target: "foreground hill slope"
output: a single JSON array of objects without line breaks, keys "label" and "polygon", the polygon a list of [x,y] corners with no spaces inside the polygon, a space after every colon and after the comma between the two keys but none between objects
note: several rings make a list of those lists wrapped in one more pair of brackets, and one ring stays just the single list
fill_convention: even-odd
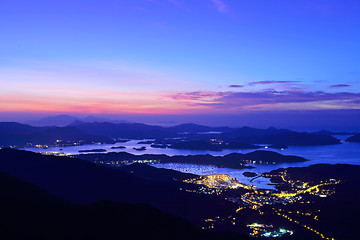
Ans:
[{"label": "foreground hill slope", "polygon": [[[360,210],[359,206],[360,200],[360,194],[358,190],[360,183],[360,166],[356,165],[338,164],[334,165],[326,164],[316,164],[308,167],[296,168],[288,168],[286,169],[288,177],[295,182],[297,181],[315,183],[313,182],[327,181],[331,179],[341,180],[340,184],[335,186],[335,194],[322,198],[313,198],[311,204],[307,204],[289,205],[283,208],[287,211],[296,212],[296,211],[305,212],[317,212],[318,217],[317,218],[316,225],[311,224],[318,230],[327,234],[335,239],[340,240],[358,239],[359,233],[358,234]],[[284,169],[279,169],[271,172],[274,173],[284,171]],[[301,221],[307,221],[306,217]]]},{"label": "foreground hill slope", "polygon": [[63,239],[101,239],[105,240],[116,239],[185,239],[246,239],[248,238],[235,234],[217,233],[205,232],[181,218],[158,210],[146,205],[137,205],[126,203],[122,203],[107,201],[102,201],[87,205],[77,205],[67,202],[48,193],[44,190],[34,185],[13,176],[0,172],[0,239],[35,239],[39,240],[46,239],[58,240]]},{"label": "foreground hill slope", "polygon": [[[190,193],[180,189],[187,184],[180,181],[157,181],[139,177],[134,174],[118,169],[97,165],[87,161],[75,158],[47,156],[36,153],[11,149],[0,149],[0,170],[20,178],[33,184],[40,186],[50,193],[72,202],[86,204],[101,200],[108,200],[150,204],[151,205],[162,210],[183,216],[196,223],[202,222],[204,218],[216,215],[219,211],[223,212],[232,211],[236,206],[229,204],[225,204],[224,200],[216,196]],[[173,174],[172,171],[167,171],[167,179],[180,178],[179,173]]]}]

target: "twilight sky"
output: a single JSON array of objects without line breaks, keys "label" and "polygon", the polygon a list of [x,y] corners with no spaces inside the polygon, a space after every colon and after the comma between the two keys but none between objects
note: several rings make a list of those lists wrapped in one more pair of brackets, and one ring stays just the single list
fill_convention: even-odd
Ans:
[{"label": "twilight sky", "polygon": [[317,113],[332,111],[339,119],[351,112],[360,117],[360,1],[356,0],[123,0],[1,0],[0,6],[0,117],[6,120],[19,116],[67,114],[150,115],[193,115],[232,116],[301,111]]}]

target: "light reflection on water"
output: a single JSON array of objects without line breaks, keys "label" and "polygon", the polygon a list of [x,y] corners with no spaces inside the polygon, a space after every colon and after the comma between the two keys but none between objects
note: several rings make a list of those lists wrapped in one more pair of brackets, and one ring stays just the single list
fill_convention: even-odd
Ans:
[{"label": "light reflection on water", "polygon": [[[360,143],[354,143],[342,142],[344,144],[319,146],[291,146],[288,148],[283,150],[275,149],[265,149],[268,150],[278,152],[287,155],[294,155],[303,157],[309,160],[308,162],[301,163],[279,164],[284,166],[306,166],[318,163],[328,163],[333,164],[342,163],[360,165]],[[79,154],[79,150],[104,149],[108,152],[128,152],[136,155],[147,154],[165,154],[170,156],[179,155],[192,155],[209,154],[215,156],[223,156],[232,153],[246,153],[255,151],[251,149],[241,150],[224,150],[220,152],[208,151],[181,150],[168,148],[164,149],[150,147],[150,144],[137,144],[138,140],[132,140],[125,143],[90,145],[63,147],[50,147],[46,149],[38,148],[24,148],[22,149],[37,152],[46,152],[50,151],[57,152],[62,152],[72,154]],[[132,148],[134,147],[138,148],[145,145],[147,147],[145,151],[138,151]],[[125,146],[127,149],[110,149],[115,146]],[[257,167],[272,168],[273,165],[262,165]]]},{"label": "light reflection on water", "polygon": [[190,173],[198,175],[221,174],[226,174],[236,179],[245,184],[250,184],[254,185],[258,188],[269,189],[275,189],[274,185],[267,185],[271,183],[269,179],[260,177],[251,182],[249,181],[253,178],[243,176],[243,172],[249,171],[253,171],[256,169],[237,169],[223,168],[219,168],[215,166],[191,164],[177,163],[160,163],[151,165],[155,167],[170,169],[186,173]]},{"label": "light reflection on water", "polygon": [[[314,164],[323,163],[336,164],[340,163],[360,165],[360,143],[352,143],[344,142],[341,144],[336,145],[314,146],[292,146],[284,150],[276,149],[265,149],[288,155],[294,155],[304,157],[310,161],[297,163],[265,164],[260,165],[254,164],[255,169],[236,169],[218,168],[213,166],[209,167],[203,166],[184,164],[182,166],[174,164],[170,165],[164,164],[153,166],[158,167],[169,168],[183,172],[187,172],[197,174],[209,174],[224,173],[236,178],[240,181],[247,184],[252,179],[241,175],[245,171],[250,171],[258,173],[268,172],[269,171],[280,168],[295,167],[305,167]],[[208,151],[181,150],[166,148],[167,149],[157,148],[151,148],[149,144],[137,144],[140,140],[132,140],[125,143],[90,145],[63,147],[50,147],[46,149],[38,148],[27,148],[23,149],[36,152],[46,152],[50,151],[57,152],[61,152],[73,154],[79,154],[78,150],[105,149],[109,152],[128,152],[136,155],[147,154],[165,154],[170,156],[179,155],[195,155],[210,154],[216,156],[221,156],[233,153],[247,153],[255,150],[224,150],[220,152]],[[269,188],[268,179],[259,178],[253,181],[253,184],[258,187],[265,187]],[[145,151],[138,151],[132,148],[138,148],[145,145],[147,147]],[[115,146],[125,146],[127,149],[110,149]]]}]

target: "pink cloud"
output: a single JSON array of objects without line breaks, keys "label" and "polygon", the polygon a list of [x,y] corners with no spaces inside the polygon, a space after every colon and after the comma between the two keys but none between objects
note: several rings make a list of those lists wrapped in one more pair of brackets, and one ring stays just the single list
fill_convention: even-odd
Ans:
[{"label": "pink cloud", "polygon": [[230,91],[226,92],[206,91],[183,92],[171,93],[132,93],[113,91],[83,91],[78,90],[67,92],[58,92],[50,91],[34,93],[23,92],[11,93],[5,93],[0,96],[0,112],[52,112],[83,113],[150,113],[154,114],[171,113],[219,113],[244,111],[279,110],[340,109],[360,109],[360,93],[341,92],[333,93],[322,92],[290,91],[277,91],[273,90],[253,92],[236,92]]}]

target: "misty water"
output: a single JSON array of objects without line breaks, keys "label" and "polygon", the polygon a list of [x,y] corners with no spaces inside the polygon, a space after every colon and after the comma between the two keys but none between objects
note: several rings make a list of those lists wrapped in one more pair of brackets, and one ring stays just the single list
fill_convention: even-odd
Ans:
[{"label": "misty water", "polygon": [[[251,179],[243,175],[243,172],[248,171],[259,173],[267,172],[278,168],[297,167],[305,167],[311,165],[320,163],[337,164],[349,164],[360,165],[360,143],[341,142],[343,144],[319,146],[291,146],[285,150],[275,149],[265,149],[265,147],[261,150],[268,150],[278,152],[285,155],[294,155],[303,157],[309,160],[305,162],[293,163],[267,164],[252,164],[253,169],[239,169],[219,168],[215,166],[208,166],[191,164],[171,163],[165,163],[153,164],[154,167],[171,169],[183,172],[202,175],[211,174],[227,174],[248,185]],[[63,147],[50,147],[46,149],[40,148],[23,148],[26,150],[37,152],[61,152],[74,155],[79,154],[79,150],[104,149],[108,152],[126,152],[138,155],[145,154],[165,154],[170,156],[179,155],[187,155],[210,154],[216,156],[223,156],[232,153],[247,153],[255,150],[224,150],[220,152],[207,151],[182,150],[167,148],[153,148],[148,144],[138,144],[139,140],[132,140],[124,143],[75,146]],[[271,183],[267,178],[258,178],[250,183],[260,188],[274,189],[274,185],[267,185]],[[146,151],[140,151],[133,149],[144,146],[146,147]],[[110,149],[115,146],[122,146],[127,147],[124,149]],[[334,136],[342,140],[349,136]]]}]

